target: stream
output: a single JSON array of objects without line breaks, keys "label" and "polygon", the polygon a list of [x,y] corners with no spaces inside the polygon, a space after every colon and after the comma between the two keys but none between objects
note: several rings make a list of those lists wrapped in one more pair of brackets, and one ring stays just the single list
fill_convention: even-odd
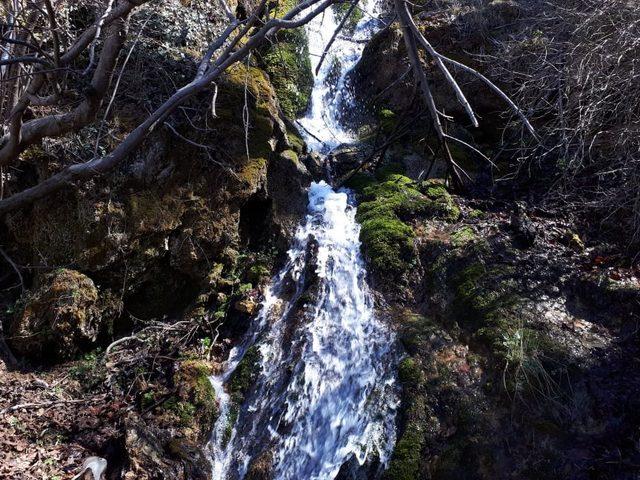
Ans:
[{"label": "stream", "polygon": [[[374,478],[388,462],[395,440],[395,417],[398,399],[395,375],[398,360],[393,334],[375,314],[358,239],[360,228],[355,219],[356,210],[349,190],[334,191],[325,181],[310,185],[307,215],[298,227],[285,265],[273,279],[265,294],[261,309],[243,340],[231,350],[220,374],[211,378],[219,403],[219,413],[208,448],[215,480],[241,480],[251,471],[269,471],[273,480],[329,480],[354,477],[359,469],[366,469],[368,478]],[[353,42],[338,36],[316,77],[308,113],[300,121],[309,149],[326,154],[342,143],[353,142],[357,136],[341,124],[341,112],[355,108],[352,97],[345,85],[347,74],[360,58],[364,43],[380,26],[375,5],[363,6],[364,14],[350,37],[358,41]],[[312,66],[314,72],[324,49],[339,22],[331,8],[306,26]],[[257,353],[258,374],[242,405],[234,405],[228,391],[228,383],[248,350]],[[335,74],[335,65],[339,66],[339,75]]]}]

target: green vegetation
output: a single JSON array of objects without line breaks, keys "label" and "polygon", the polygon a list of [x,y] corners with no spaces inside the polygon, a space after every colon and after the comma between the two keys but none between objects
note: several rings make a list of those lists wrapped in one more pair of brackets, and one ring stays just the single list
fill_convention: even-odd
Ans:
[{"label": "green vegetation", "polygon": [[[290,118],[296,118],[303,114],[308,106],[313,85],[313,77],[309,55],[307,35],[303,27],[295,29],[282,31],[278,33],[274,42],[263,49],[260,57],[262,66],[268,74],[277,94],[279,103],[285,115]],[[281,1],[276,4],[274,15],[280,17],[287,13],[296,3],[292,1]]]},{"label": "green vegetation", "polygon": [[414,241],[415,235],[412,227],[406,222],[416,217],[434,217],[449,220],[459,217],[459,210],[446,190],[443,186],[428,184],[427,188],[417,184],[407,177],[398,173],[401,168],[398,164],[390,164],[377,170],[375,177],[361,173],[354,175],[347,184],[358,193],[362,201],[358,208],[357,219],[361,225],[361,239],[365,251],[369,258],[374,271],[389,273],[397,277],[401,276],[411,268],[414,257]]},{"label": "green vegetation", "polygon": [[198,431],[200,437],[206,436],[217,414],[217,405],[215,393],[209,379],[211,372],[211,367],[208,363],[197,360],[186,360],[181,363],[178,370],[174,376],[174,384],[179,387],[177,395],[170,397],[164,404],[166,409],[172,412],[178,417],[180,425],[184,427],[192,428]]},{"label": "green vegetation", "polygon": [[303,114],[308,106],[313,85],[313,76],[309,59],[306,32],[302,29],[297,29],[282,35],[262,56],[263,65],[270,78],[278,97],[280,105],[285,115],[290,118],[296,118]]},{"label": "green vegetation", "polygon": [[403,388],[403,409],[405,420],[405,425],[394,449],[389,467],[384,476],[385,480],[412,480],[420,478],[420,468],[423,448],[425,444],[425,421],[424,414],[426,406],[426,400],[422,391],[424,378],[420,364],[414,358],[408,357],[401,361],[399,368],[399,378]]}]

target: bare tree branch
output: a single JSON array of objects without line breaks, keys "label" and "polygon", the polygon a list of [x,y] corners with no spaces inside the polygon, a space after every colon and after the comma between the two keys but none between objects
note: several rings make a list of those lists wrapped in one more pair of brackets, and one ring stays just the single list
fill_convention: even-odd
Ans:
[{"label": "bare tree branch", "polygon": [[[24,206],[53,193],[75,182],[84,181],[103,174],[115,168],[144,141],[147,136],[186,100],[211,85],[227,68],[243,59],[266,39],[273,37],[280,30],[286,28],[295,28],[305,24],[333,4],[337,0],[305,0],[294,7],[280,19],[274,18],[266,22],[259,28],[236,50],[225,55],[227,49],[213,63],[200,78],[196,76],[189,84],[182,87],[149,116],[146,120],[137,127],[108,155],[80,164],[71,165],[39,184],[15,194],[8,198],[0,201],[0,215]],[[59,132],[61,127],[45,122],[44,126],[51,129],[50,132],[55,133]],[[102,55],[94,76],[105,69],[101,67]],[[304,15],[297,17],[306,8],[311,8]],[[241,40],[236,37],[232,43],[236,44]],[[34,137],[41,134],[33,132]]]}]

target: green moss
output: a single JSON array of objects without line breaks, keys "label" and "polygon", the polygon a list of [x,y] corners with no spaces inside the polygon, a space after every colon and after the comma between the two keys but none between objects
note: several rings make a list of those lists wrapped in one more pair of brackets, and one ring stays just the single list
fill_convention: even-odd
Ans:
[{"label": "green moss", "polygon": [[176,415],[179,421],[180,426],[185,427],[190,427],[194,425],[196,412],[197,410],[195,405],[187,401],[183,401],[176,397],[171,397],[164,403],[164,407],[169,411]]},{"label": "green moss", "polygon": [[422,450],[425,444],[425,433],[429,423],[426,414],[426,400],[423,390],[424,376],[419,362],[408,356],[400,363],[398,375],[403,387],[402,400],[402,415],[404,422],[404,426],[395,446],[388,469],[384,475],[384,480],[414,480],[421,477]]},{"label": "green moss", "polygon": [[437,330],[436,326],[431,319],[424,316],[411,314],[404,317],[402,322],[400,339],[406,351],[410,354],[416,354],[424,350],[429,339]]},{"label": "green moss", "polygon": [[270,277],[270,272],[269,268],[264,265],[260,264],[255,264],[250,267],[246,277],[254,284],[258,285],[260,284]]},{"label": "green moss", "polygon": [[295,118],[303,114],[308,106],[314,81],[308,50],[308,42],[305,30],[301,28],[280,32],[275,42],[267,47],[262,53],[261,58],[263,67],[268,74],[277,94],[280,105],[285,115],[291,118]]},{"label": "green moss", "polygon": [[395,276],[400,276],[410,268],[413,262],[414,248],[413,244],[415,235],[411,227],[404,221],[420,216],[448,218],[459,215],[459,211],[446,191],[437,198],[430,198],[422,193],[411,179],[398,173],[401,168],[398,164],[390,164],[376,172],[377,182],[365,174],[356,175],[351,183],[358,189],[362,202],[358,208],[357,219],[361,224],[361,241],[375,271],[389,273]]},{"label": "green moss", "polygon": [[212,372],[210,364],[197,360],[186,360],[181,363],[174,377],[174,383],[178,389],[178,396],[169,400],[165,405],[170,410],[178,416],[181,426],[195,429],[203,436],[207,435],[217,414],[217,403],[215,393],[209,378]]},{"label": "green moss", "polygon": [[468,218],[473,219],[481,219],[485,217],[485,213],[481,210],[477,209],[473,209],[468,212]]},{"label": "green moss", "polygon": [[451,222],[456,221],[460,216],[460,210],[442,182],[436,179],[430,179],[422,182],[419,186],[419,190],[427,197],[434,201],[434,209],[437,213],[437,216]]},{"label": "green moss", "polygon": [[488,269],[482,262],[474,262],[464,268],[453,277],[452,282],[454,287],[455,297],[453,304],[453,312],[456,318],[473,327],[480,328],[490,321],[495,321],[501,310],[513,306],[517,300],[515,296],[510,293],[510,286],[506,280],[510,272],[505,266],[496,265]]},{"label": "green moss", "polygon": [[245,163],[245,164],[236,175],[247,185],[253,186],[257,185],[266,173],[267,161],[263,158],[255,158]]},{"label": "green moss", "polygon": [[299,155],[304,154],[306,147],[304,140],[296,133],[288,129],[287,133],[287,137],[290,145],[293,150]]},{"label": "green moss", "polygon": [[356,194],[362,195],[365,188],[372,185],[376,183],[376,179],[371,174],[364,172],[359,172],[355,174],[345,182],[344,186],[356,192]]},{"label": "green moss", "polygon": [[[275,91],[265,71],[254,66],[248,66],[244,64],[235,64],[226,70],[221,84],[216,107],[217,118],[216,123],[216,130],[220,141],[228,146],[228,152],[230,156],[240,159],[246,159],[245,128],[243,121],[243,111],[246,102],[249,112],[248,144],[249,150],[249,156],[253,158],[267,158],[272,152],[270,141],[273,136],[279,114],[277,106]],[[243,139],[238,141],[233,139]]]},{"label": "green moss", "polygon": [[421,453],[426,439],[418,424],[411,424],[397,441],[389,467],[384,476],[384,480],[415,480],[420,478],[420,467]]},{"label": "green moss", "polygon": [[382,109],[378,114],[378,120],[381,128],[383,132],[387,134],[391,134],[396,127],[397,123],[397,118],[396,114],[392,111],[388,109]]},{"label": "green moss", "polygon": [[394,275],[403,274],[411,265],[414,252],[413,242],[414,238],[414,232],[410,227],[398,219],[392,217],[392,213],[388,213],[363,221],[360,237],[366,252],[370,259],[373,269],[379,272],[384,272]]},{"label": "green moss", "polygon": [[259,372],[260,353],[257,347],[253,346],[247,350],[244,356],[237,367],[232,376],[229,385],[233,403],[238,407],[244,400],[245,396]]},{"label": "green moss", "polygon": [[414,358],[410,357],[405,357],[400,363],[398,371],[398,377],[401,383],[407,388],[416,388],[421,382],[423,377],[421,368]]},{"label": "green moss", "polygon": [[294,164],[298,164],[299,162],[299,158],[296,152],[292,150],[286,150],[282,152],[281,151],[280,155],[283,159]]},{"label": "green moss", "polygon": [[404,166],[400,163],[396,162],[392,162],[381,167],[376,170],[375,175],[378,180],[383,181],[388,180],[390,175],[402,175],[406,172]]},{"label": "green moss", "polygon": [[451,242],[454,247],[461,247],[473,241],[477,238],[474,231],[471,227],[467,226],[463,226],[454,232],[451,236]]}]

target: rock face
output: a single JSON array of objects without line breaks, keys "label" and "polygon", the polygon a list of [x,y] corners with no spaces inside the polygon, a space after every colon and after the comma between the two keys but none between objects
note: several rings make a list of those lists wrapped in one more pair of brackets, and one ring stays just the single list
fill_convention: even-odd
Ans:
[{"label": "rock face", "polygon": [[101,294],[91,279],[78,271],[62,269],[41,278],[41,287],[26,296],[24,308],[18,311],[11,325],[9,343],[15,353],[22,356],[39,357],[59,360],[73,358],[79,353],[96,347],[99,335],[108,333],[122,306],[119,300],[108,292]]}]

